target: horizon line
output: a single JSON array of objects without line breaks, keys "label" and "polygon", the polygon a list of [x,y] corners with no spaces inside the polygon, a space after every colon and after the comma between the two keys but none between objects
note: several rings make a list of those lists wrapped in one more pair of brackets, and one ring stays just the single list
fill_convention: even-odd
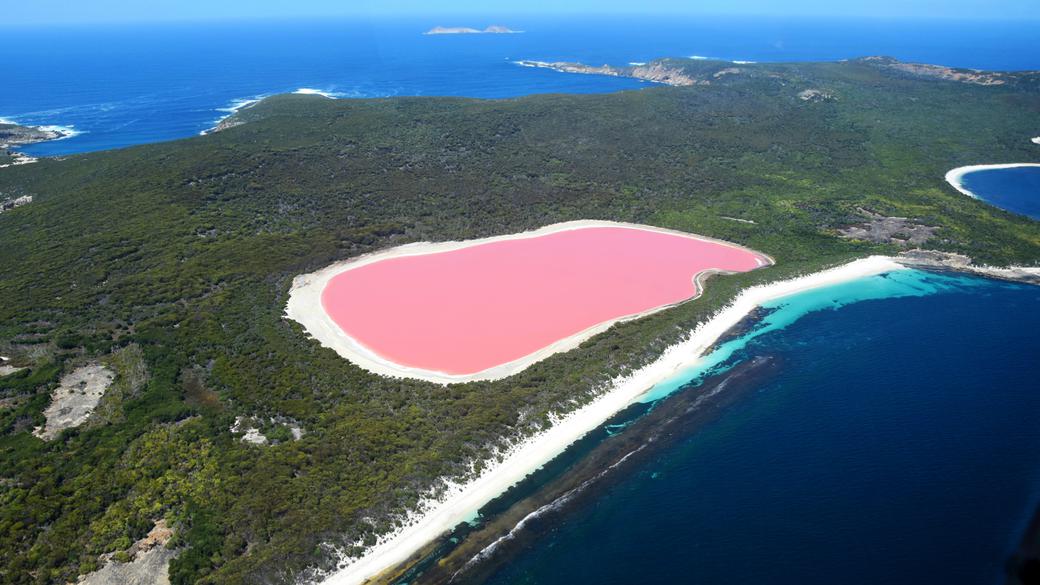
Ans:
[{"label": "horizon line", "polygon": [[[386,12],[323,13],[283,15],[191,16],[163,18],[132,18],[68,20],[31,20],[0,23],[0,29],[93,26],[103,25],[180,24],[204,23],[221,24],[257,22],[305,22],[314,20],[373,21],[428,21],[429,26],[460,26],[474,24],[452,22],[457,19],[503,19],[544,18],[548,19],[603,18],[640,18],[650,20],[658,18],[714,19],[718,18],[755,19],[787,21],[798,20],[848,20],[903,22],[938,21],[1009,22],[1040,23],[1040,14],[1030,16],[989,14],[980,15],[940,14],[935,15],[821,14],[738,13],[730,12],[663,12],[649,13],[614,11],[589,13],[562,12],[497,12],[421,13],[409,14]],[[490,22],[483,25],[506,24],[506,22]]]}]

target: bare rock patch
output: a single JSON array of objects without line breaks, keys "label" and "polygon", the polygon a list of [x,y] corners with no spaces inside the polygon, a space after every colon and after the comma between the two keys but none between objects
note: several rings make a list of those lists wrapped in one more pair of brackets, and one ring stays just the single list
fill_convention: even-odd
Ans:
[{"label": "bare rock patch", "polygon": [[933,237],[938,227],[914,223],[911,219],[903,217],[889,217],[863,209],[858,210],[869,219],[865,222],[838,230],[841,236],[850,239],[864,240],[876,243],[891,243],[903,246],[908,245],[920,245]]},{"label": "bare rock patch", "polygon": [[77,368],[63,377],[58,387],[52,392],[51,403],[45,410],[46,424],[42,427],[38,427],[33,431],[34,435],[45,440],[51,440],[57,437],[64,429],[76,427],[84,423],[95,409],[105,392],[116,377],[111,370],[101,364],[92,364]]}]

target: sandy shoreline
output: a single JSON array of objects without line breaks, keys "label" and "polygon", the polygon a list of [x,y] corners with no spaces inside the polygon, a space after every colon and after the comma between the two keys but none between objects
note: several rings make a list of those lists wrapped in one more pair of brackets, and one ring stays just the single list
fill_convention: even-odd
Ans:
[{"label": "sandy shoreline", "polygon": [[[554,224],[526,232],[471,240],[434,243],[415,243],[375,252],[339,262],[313,273],[298,276],[294,279],[286,309],[286,316],[304,326],[305,330],[322,344],[365,370],[381,375],[393,377],[409,377],[442,384],[501,379],[513,375],[554,354],[571,350],[595,335],[607,330],[616,323],[640,318],[676,305],[670,304],[632,315],[626,315],[603,322],[555,342],[521,358],[471,374],[451,374],[407,366],[390,361],[372,351],[343,331],[324,310],[321,301],[321,293],[332,278],[346,271],[391,258],[446,252],[493,242],[537,237],[564,231],[593,227],[618,227],[670,234],[738,249],[755,255],[761,267],[773,264],[773,260],[767,255],[729,242],[663,228],[611,221],[582,220]],[[699,296],[703,290],[705,277],[721,271],[704,270],[693,276]]]},{"label": "sandy shoreline", "polygon": [[609,389],[589,404],[556,420],[552,427],[519,443],[504,453],[501,462],[490,465],[476,478],[464,484],[450,484],[444,495],[437,499],[425,501],[420,510],[409,514],[401,528],[381,538],[359,559],[342,559],[341,569],[317,581],[326,585],[349,585],[361,583],[387,569],[407,560],[414,552],[457,524],[470,518],[476,510],[561,452],[574,441],[594,429],[656,384],[683,368],[691,366],[728,330],[761,304],[803,291],[906,268],[890,257],[872,256],[831,269],[804,276],[748,288],[739,294],[732,303],[691,332],[687,339],[668,348],[658,359],[628,376],[612,380]]},{"label": "sandy shoreline", "polygon": [[1008,163],[1004,164],[989,164],[971,165],[959,167],[952,169],[945,174],[945,179],[950,185],[963,194],[976,199],[982,199],[965,187],[963,183],[963,178],[966,174],[977,171],[1003,169],[1026,167],[1040,167],[1040,163]]}]

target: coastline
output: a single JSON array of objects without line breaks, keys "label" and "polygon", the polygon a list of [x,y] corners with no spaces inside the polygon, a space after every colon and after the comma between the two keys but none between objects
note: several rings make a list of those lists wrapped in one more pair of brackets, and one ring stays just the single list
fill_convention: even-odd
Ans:
[{"label": "coastline", "polygon": [[495,380],[513,375],[554,354],[568,351],[617,323],[637,319],[697,298],[703,293],[706,278],[713,274],[724,273],[718,270],[703,270],[693,276],[697,294],[683,301],[653,308],[649,310],[608,320],[556,341],[523,357],[471,374],[451,374],[407,366],[393,362],[373,352],[341,329],[324,310],[321,299],[322,292],[330,280],[341,273],[376,262],[394,258],[442,253],[494,242],[533,238],[571,230],[593,227],[616,227],[670,234],[726,246],[754,254],[758,261],[758,268],[773,265],[775,261],[766,254],[729,242],[668,229],[629,223],[597,220],[579,220],[548,225],[535,230],[471,240],[433,243],[423,242],[408,244],[340,261],[315,272],[294,277],[285,313],[286,317],[302,325],[307,332],[324,346],[334,350],[342,357],[370,372],[388,377],[407,377],[443,384]]},{"label": "coastline", "polygon": [[411,585],[480,584],[539,537],[553,530],[561,516],[594,500],[647,462],[722,416],[728,409],[754,394],[765,380],[776,374],[783,364],[772,356],[757,356],[724,372],[708,377],[692,392],[678,392],[653,405],[643,405],[638,409],[626,409],[621,416],[627,416],[623,432],[609,433],[601,427],[583,438],[595,444],[552,477],[526,485],[530,491],[498,512],[492,511],[489,518],[474,530],[451,531],[449,542],[443,544],[450,550],[433,561],[429,556],[420,562],[424,567],[408,562],[378,576],[378,582],[396,582],[400,572]]},{"label": "coastline", "polygon": [[440,535],[466,520],[483,505],[563,451],[571,444],[633,402],[655,384],[698,361],[717,340],[761,304],[796,293],[860,278],[907,268],[895,259],[887,256],[872,256],[808,275],[746,288],[727,306],[693,330],[685,340],[669,347],[658,359],[629,375],[612,381],[608,389],[591,402],[573,412],[558,418],[549,429],[517,443],[475,478],[464,483],[445,482],[447,489],[442,497],[425,499],[416,511],[406,514],[402,527],[382,537],[359,558],[341,557],[338,570],[319,576],[314,582],[330,585],[346,585],[359,584],[405,561]]},{"label": "coastline", "polygon": [[967,174],[978,171],[1028,167],[1040,167],[1040,163],[1004,163],[1000,164],[986,164],[970,165],[959,167],[952,169],[945,174],[945,180],[955,189],[961,193],[974,199],[985,201],[983,199],[966,188],[963,183],[963,177]]}]

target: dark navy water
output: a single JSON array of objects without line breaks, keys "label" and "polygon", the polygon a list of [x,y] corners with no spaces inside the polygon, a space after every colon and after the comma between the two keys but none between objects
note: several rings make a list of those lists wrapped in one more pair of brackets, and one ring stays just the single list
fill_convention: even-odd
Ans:
[{"label": "dark navy water", "polygon": [[825,308],[827,292],[819,290],[776,306],[781,316],[736,343],[735,356],[771,355],[785,365],[780,372],[718,419],[654,459],[588,505],[573,511],[490,580],[494,584],[660,583],[747,584],[1002,584],[1005,564],[1040,497],[1040,288],[978,279],[909,272],[888,283],[878,277],[851,284],[832,297],[833,309]]},{"label": "dark navy water", "polygon": [[[549,92],[605,92],[643,87],[639,81],[575,75],[516,66],[515,59],[562,60],[618,64],[647,61],[662,56],[698,56],[734,60],[773,61],[831,60],[882,54],[913,61],[998,70],[1040,69],[1040,52],[1035,49],[1035,23],[1023,22],[937,20],[933,21],[714,18],[521,18],[470,18],[213,23],[29,28],[0,28],[5,43],[1,66],[0,117],[26,124],[72,127],[81,134],[65,140],[34,145],[24,150],[33,155],[58,155],[188,137],[210,127],[236,105],[261,96],[310,88],[346,98],[406,95],[448,95],[494,98]],[[523,34],[428,36],[420,34],[435,25],[482,27],[493,23],[527,31]]]},{"label": "dark navy water", "polygon": [[[984,201],[1012,212],[1028,216],[1034,219],[1040,219],[1040,166],[1035,167],[1021,167],[975,171],[964,175],[962,179],[963,186]],[[1037,147],[1038,153],[1040,155],[1040,146]]]}]

